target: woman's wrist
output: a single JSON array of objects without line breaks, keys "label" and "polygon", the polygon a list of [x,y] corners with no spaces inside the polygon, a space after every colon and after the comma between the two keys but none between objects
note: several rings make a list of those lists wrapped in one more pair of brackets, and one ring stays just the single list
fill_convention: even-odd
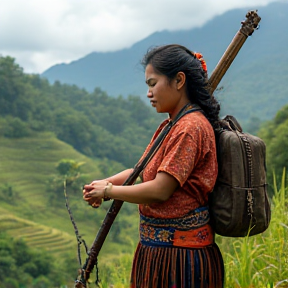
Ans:
[{"label": "woman's wrist", "polygon": [[111,198],[109,193],[110,193],[113,187],[113,184],[111,182],[107,182],[107,184],[104,189],[103,197],[104,201],[110,200]]}]

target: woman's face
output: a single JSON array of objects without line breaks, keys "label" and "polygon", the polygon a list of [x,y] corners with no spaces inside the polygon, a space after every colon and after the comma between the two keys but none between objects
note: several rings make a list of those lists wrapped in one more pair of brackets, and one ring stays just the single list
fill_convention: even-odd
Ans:
[{"label": "woman's face", "polygon": [[151,64],[147,64],[145,71],[145,75],[146,83],[148,86],[147,96],[150,100],[150,102],[154,108],[155,106],[157,113],[169,113],[171,118],[175,117],[179,110],[182,108],[181,95],[178,90],[177,78],[173,79],[169,82],[169,79],[164,75],[156,73],[156,72]]}]

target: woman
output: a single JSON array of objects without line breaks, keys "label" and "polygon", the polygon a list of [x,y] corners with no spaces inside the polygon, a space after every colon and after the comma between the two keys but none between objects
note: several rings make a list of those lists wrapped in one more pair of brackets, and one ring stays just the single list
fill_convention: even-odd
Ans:
[{"label": "woman", "polygon": [[[147,153],[156,137],[167,123],[181,117],[173,126],[157,151],[146,167],[141,175],[142,183],[130,186],[121,186],[133,169],[126,170],[104,180],[94,181],[89,185],[84,185],[84,199],[94,206],[99,206],[104,198],[109,198],[139,204],[140,220],[140,240],[134,256],[131,278],[131,288],[185,288],[189,287],[210,288],[223,288],[224,275],[223,260],[218,247],[214,241],[214,232],[209,224],[208,197],[214,186],[217,175],[217,163],[214,133],[213,128],[217,127],[220,106],[214,97],[209,95],[207,87],[207,75],[206,66],[201,54],[194,53],[179,45],[167,45],[155,48],[148,52],[143,59],[142,63],[145,68],[145,76],[148,87],[147,97],[158,113],[168,113],[170,117],[160,125],[143,155],[142,159]],[[201,107],[202,110],[189,113],[191,108]]]}]

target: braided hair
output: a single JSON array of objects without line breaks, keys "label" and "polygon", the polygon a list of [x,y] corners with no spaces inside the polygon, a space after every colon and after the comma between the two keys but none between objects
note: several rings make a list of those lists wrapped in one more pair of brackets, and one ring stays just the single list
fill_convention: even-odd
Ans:
[{"label": "braided hair", "polygon": [[151,64],[156,72],[166,76],[170,81],[175,78],[178,72],[183,72],[186,76],[186,91],[190,102],[199,105],[214,129],[218,128],[219,120],[220,105],[214,96],[209,93],[208,81],[206,64],[201,54],[199,53],[195,53],[183,46],[175,44],[170,45],[166,45],[153,48],[146,53],[141,62],[144,68],[149,64]]}]

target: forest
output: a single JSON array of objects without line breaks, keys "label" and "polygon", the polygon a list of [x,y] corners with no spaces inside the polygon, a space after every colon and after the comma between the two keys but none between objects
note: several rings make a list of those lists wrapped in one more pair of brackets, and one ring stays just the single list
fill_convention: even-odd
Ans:
[{"label": "forest", "polygon": [[[77,261],[75,236],[65,206],[65,200],[63,196],[63,179],[64,179],[74,217],[90,244],[109,206],[109,202],[96,212],[81,203],[80,187],[87,182],[135,165],[149,141],[154,131],[166,115],[159,115],[136,95],[131,95],[127,98],[109,96],[99,88],[89,92],[74,85],[62,84],[58,81],[52,84],[38,75],[26,74],[11,56],[0,57],[0,216],[0,282],[8,288],[34,288],[71,287],[77,273]],[[233,269],[227,273],[227,287],[273,287],[288,278],[287,246],[281,239],[287,237],[287,189],[285,185],[287,174],[284,169],[288,162],[288,104],[279,110],[274,118],[262,123],[251,123],[250,131],[262,138],[266,144],[267,169],[269,192],[273,206],[278,211],[272,220],[271,229],[263,236],[247,240],[237,240],[230,242],[224,238],[218,238],[221,247],[232,247],[225,253],[227,262]],[[106,272],[101,274],[103,287],[127,287],[131,259],[137,239],[137,207],[133,205],[125,205],[110,234],[103,252],[102,266]],[[239,263],[243,253],[255,255],[251,263]],[[240,266],[245,270],[246,279],[235,278],[235,269]],[[258,248],[269,243],[269,254]],[[270,282],[265,283],[265,272],[272,277]],[[268,257],[260,261],[260,255]],[[282,266],[280,270],[276,267],[280,262]]]},{"label": "forest", "polygon": [[71,145],[78,151],[90,157],[108,158],[121,163],[127,167],[134,166],[151,137],[161,118],[151,108],[146,105],[136,96],[131,96],[127,99],[110,97],[97,87],[92,94],[74,85],[61,84],[57,81],[52,85],[46,80],[37,75],[24,74],[23,69],[16,64],[14,59],[10,57],[1,57],[0,62],[0,96],[0,126],[0,136],[15,138],[30,136],[38,132],[52,131],[58,139]]}]

